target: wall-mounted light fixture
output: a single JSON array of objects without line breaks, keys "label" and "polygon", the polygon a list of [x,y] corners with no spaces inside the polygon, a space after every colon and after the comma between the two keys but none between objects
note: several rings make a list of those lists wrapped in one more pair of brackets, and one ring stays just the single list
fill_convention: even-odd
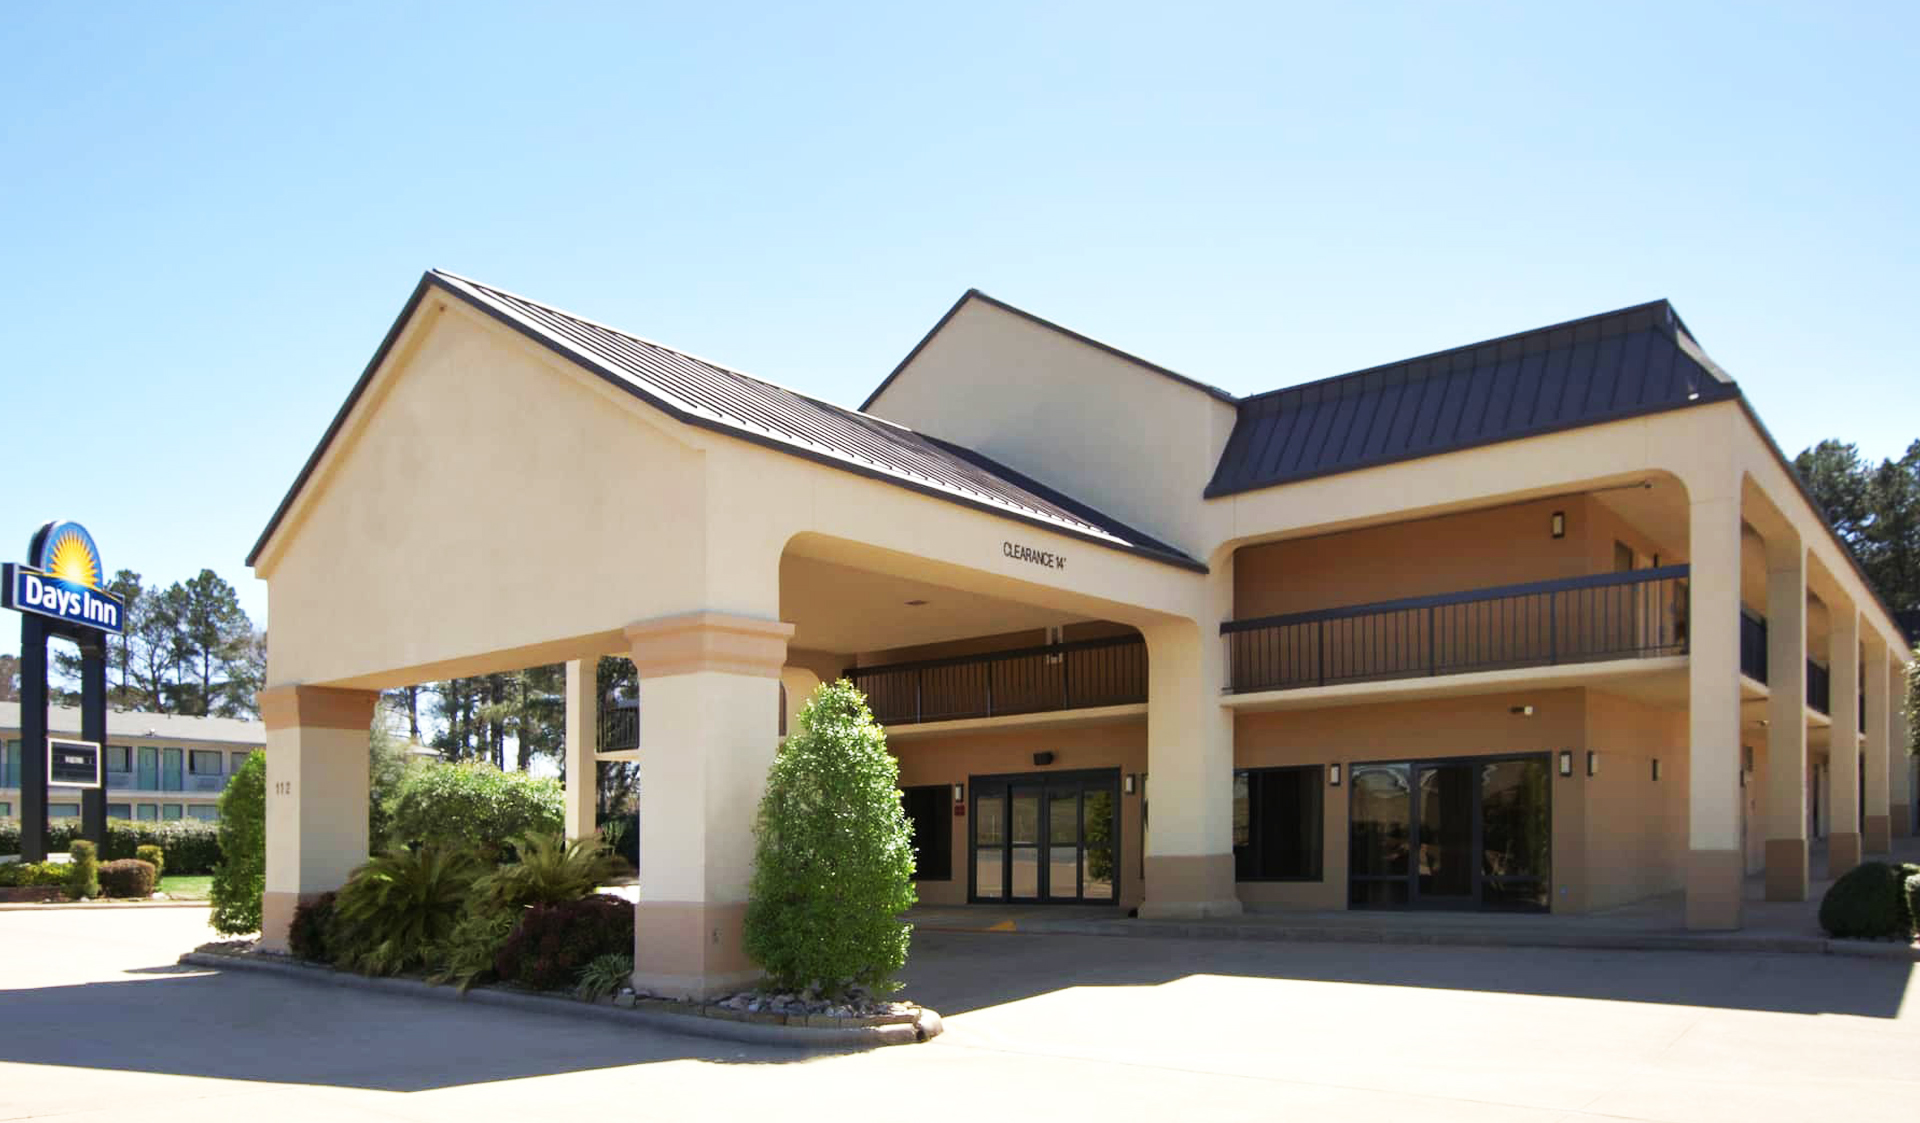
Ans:
[{"label": "wall-mounted light fixture", "polygon": [[1659,758],[1652,758],[1651,773],[1651,777],[1654,782],[1658,782],[1661,777],[1661,764]]},{"label": "wall-mounted light fixture", "polygon": [[1589,777],[1597,776],[1599,769],[1599,756],[1598,751],[1587,751],[1586,762],[1586,773]]},{"label": "wall-mounted light fixture", "polygon": [[1739,774],[1740,778],[1740,785],[1743,789],[1748,786],[1748,778],[1750,774],[1748,770],[1742,769]]},{"label": "wall-mounted light fixture", "polygon": [[1036,752],[1032,757],[1033,763],[1037,766],[1047,766],[1052,764],[1055,759],[1055,753],[1051,751]]},{"label": "wall-mounted light fixture", "polygon": [[952,794],[952,800],[956,803],[963,803],[965,799],[965,784],[956,782],[951,786]]},{"label": "wall-mounted light fixture", "polygon": [[1534,712],[1534,707],[1529,704],[1524,705],[1517,705],[1510,707],[1510,714],[1517,716],[1533,716]]},{"label": "wall-mounted light fixture", "polygon": [[1329,765],[1329,785],[1336,788],[1342,784],[1342,765],[1337,762]]},{"label": "wall-mounted light fixture", "polygon": [[1555,511],[1551,514],[1550,521],[1551,536],[1555,539],[1565,538],[1566,528],[1566,516],[1564,511]]},{"label": "wall-mounted light fixture", "polygon": [[1563,777],[1571,777],[1573,768],[1573,755],[1571,750],[1561,750],[1558,755],[1558,772]]},{"label": "wall-mounted light fixture", "polygon": [[1136,788],[1136,774],[1128,773],[1123,778],[1123,790],[1124,794],[1129,795],[1135,794]]}]

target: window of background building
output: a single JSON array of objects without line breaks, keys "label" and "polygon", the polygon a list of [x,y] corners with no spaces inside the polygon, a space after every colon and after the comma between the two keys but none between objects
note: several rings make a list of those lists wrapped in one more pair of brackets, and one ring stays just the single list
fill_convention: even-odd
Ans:
[{"label": "window of background building", "polygon": [[126,803],[108,803],[106,813],[108,818],[126,820],[132,818],[131,805]]},{"label": "window of background building", "polygon": [[110,772],[126,772],[131,771],[131,751],[128,746],[109,745],[106,750],[106,769]]},{"label": "window of background building", "polygon": [[164,804],[162,808],[162,819],[170,821],[182,819],[183,814],[183,809],[181,804]]},{"label": "window of background building", "polygon": [[80,816],[80,803],[48,803],[48,815],[50,819],[71,818],[76,818]]},{"label": "window of background building", "polygon": [[230,753],[230,772],[237,773],[245,763],[251,753],[240,751]]},{"label": "window of background building", "polygon": [[158,819],[158,808],[156,804],[148,803],[136,804],[135,810],[136,814],[134,818],[138,821],[154,821]]},{"label": "window of background building", "polygon": [[209,804],[196,804],[187,806],[186,810],[189,818],[204,821],[216,821],[218,816],[217,806]]},{"label": "window of background building", "polygon": [[0,818],[10,818],[12,815],[12,805],[7,802],[0,802]]},{"label": "window of background building", "polygon": [[191,774],[198,775],[221,775],[221,753],[217,751],[201,750],[191,750],[189,756],[188,766]]},{"label": "window of background building", "polygon": [[1233,830],[1236,879],[1243,881],[1278,880],[1319,880],[1322,875],[1323,832],[1322,827],[1324,786],[1322,769],[1318,766],[1240,770],[1234,774],[1233,803]]},{"label": "window of background building", "polygon": [[0,786],[16,788],[20,787],[20,742],[16,740],[8,740],[0,748]]},{"label": "window of background building", "polygon": [[952,880],[951,859],[953,820],[951,787],[944,785],[910,787],[902,790],[901,798],[912,832],[912,844],[915,857],[915,880],[942,881]]}]

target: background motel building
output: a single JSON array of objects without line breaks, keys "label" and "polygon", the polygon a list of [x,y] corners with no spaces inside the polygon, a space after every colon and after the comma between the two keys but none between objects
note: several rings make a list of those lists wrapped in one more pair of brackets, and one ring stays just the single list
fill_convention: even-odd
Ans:
[{"label": "background motel building", "polygon": [[[1576,914],[1681,889],[1691,927],[1738,928],[1743,874],[1764,869],[1770,895],[1804,897],[1815,831],[1838,869],[1913,828],[1895,696],[1908,652],[1901,635],[1740,394],[1663,301],[1247,398],[1234,397],[970,291],[854,412],[472,281],[425,274],[249,558],[270,589],[268,941],[279,940],[299,899],[337,886],[365,854],[367,726],[380,688],[562,660],[628,655],[640,678],[641,858],[636,983],[661,994],[713,991],[754,977],[740,944],[756,803],[781,731],[817,682],[846,674],[867,692],[897,754],[920,845],[922,902],[1108,902],[1147,917],[1207,917],[1258,909],[1524,909]],[[590,775],[595,704],[590,663],[570,667],[570,775]],[[591,795],[573,792],[578,831]]]},{"label": "background motel building", "polygon": [[[217,820],[217,800],[234,772],[265,743],[265,728],[259,721],[110,710],[104,763],[108,818],[142,821]],[[20,813],[21,742],[19,702],[0,703],[0,818],[16,818]],[[49,787],[49,819],[80,818],[80,788]],[[80,710],[56,706],[49,709],[48,732],[55,737],[80,737]]]}]

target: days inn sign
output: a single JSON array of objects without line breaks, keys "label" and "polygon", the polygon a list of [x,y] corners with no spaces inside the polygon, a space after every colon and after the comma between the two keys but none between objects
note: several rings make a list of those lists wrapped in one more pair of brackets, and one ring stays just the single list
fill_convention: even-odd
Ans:
[{"label": "days inn sign", "polygon": [[47,617],[69,625],[115,633],[123,631],[124,603],[104,588],[104,569],[92,538],[80,523],[58,520],[44,525],[31,540],[28,564],[5,563],[0,569],[0,606]]}]

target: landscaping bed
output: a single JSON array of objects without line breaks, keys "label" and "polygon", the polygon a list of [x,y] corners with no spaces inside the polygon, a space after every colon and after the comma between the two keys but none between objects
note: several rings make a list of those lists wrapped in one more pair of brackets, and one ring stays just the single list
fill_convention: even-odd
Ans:
[{"label": "landscaping bed", "polygon": [[861,1048],[925,1042],[943,1031],[940,1016],[932,1010],[910,1004],[856,998],[842,1003],[802,994],[739,993],[703,1003],[679,1001],[636,994],[628,987],[615,994],[585,999],[570,991],[540,991],[506,983],[461,988],[431,983],[424,975],[370,976],[258,948],[254,940],[232,940],[205,944],[179,958],[185,965],[255,969],[303,980],[442,999],[591,1016],[622,1023],[729,1040],[803,1048]]}]

